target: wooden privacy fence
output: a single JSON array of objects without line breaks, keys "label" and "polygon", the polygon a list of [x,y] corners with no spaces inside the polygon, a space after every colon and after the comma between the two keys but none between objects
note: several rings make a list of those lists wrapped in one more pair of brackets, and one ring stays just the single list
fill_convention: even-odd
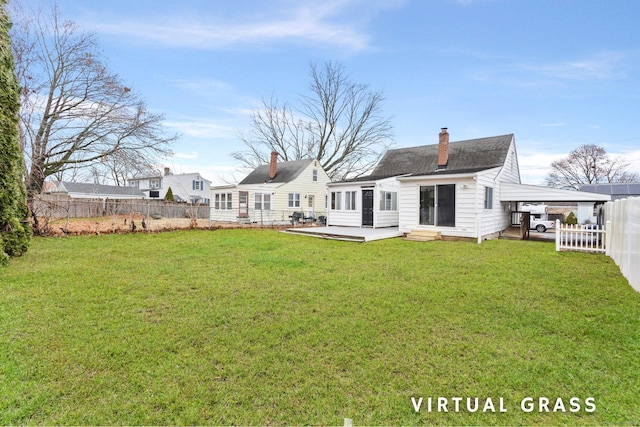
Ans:
[{"label": "wooden privacy fence", "polygon": [[138,215],[169,218],[186,218],[207,219],[210,215],[210,205],[201,205],[145,199],[75,199],[64,196],[42,195],[34,199],[33,210],[39,217],[58,218],[94,218],[107,216],[128,215]]},{"label": "wooden privacy fence", "polygon": [[560,220],[556,220],[556,250],[559,251],[563,250],[578,251],[606,253],[606,231],[604,226],[594,224],[582,225],[561,224]]}]

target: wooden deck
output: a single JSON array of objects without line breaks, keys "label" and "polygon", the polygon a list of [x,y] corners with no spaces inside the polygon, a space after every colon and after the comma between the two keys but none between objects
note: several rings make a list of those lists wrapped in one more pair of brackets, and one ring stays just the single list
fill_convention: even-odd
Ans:
[{"label": "wooden deck", "polygon": [[372,228],[344,227],[334,226],[326,226],[322,227],[307,227],[289,228],[283,231],[288,233],[305,235],[319,238],[359,242],[365,242],[390,238],[401,237],[402,234],[397,227],[380,228],[376,229]]}]

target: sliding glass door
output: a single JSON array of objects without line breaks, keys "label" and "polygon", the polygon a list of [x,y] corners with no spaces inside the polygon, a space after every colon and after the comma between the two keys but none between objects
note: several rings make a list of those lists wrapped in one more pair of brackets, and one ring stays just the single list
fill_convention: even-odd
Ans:
[{"label": "sliding glass door", "polygon": [[419,225],[431,225],[449,227],[455,227],[455,184],[446,184],[448,185],[424,186],[420,186]]}]

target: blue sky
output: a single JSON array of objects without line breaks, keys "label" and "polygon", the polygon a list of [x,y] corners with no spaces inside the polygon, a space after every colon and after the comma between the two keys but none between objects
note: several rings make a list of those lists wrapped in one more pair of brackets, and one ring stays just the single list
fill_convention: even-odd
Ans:
[{"label": "blue sky", "polygon": [[341,62],[353,81],[385,93],[383,112],[393,120],[395,148],[437,143],[439,128],[448,126],[451,141],[515,133],[523,183],[542,184],[551,161],[565,156],[572,149],[588,142],[602,146],[612,155],[622,155],[633,164],[631,170],[640,172],[640,0],[600,0],[241,0],[57,0],[62,16],[97,34],[110,69],[142,95],[151,110],[164,114],[167,129],[182,136],[174,147],[175,155],[165,163],[177,172],[199,172],[216,184],[243,177],[230,153],[244,148],[238,134],[250,132],[250,114],[262,99],[274,97],[295,105],[299,96],[307,91],[311,63]]}]

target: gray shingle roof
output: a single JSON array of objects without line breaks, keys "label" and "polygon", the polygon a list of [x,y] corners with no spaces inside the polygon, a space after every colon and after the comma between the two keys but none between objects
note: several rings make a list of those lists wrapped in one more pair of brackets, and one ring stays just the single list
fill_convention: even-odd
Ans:
[{"label": "gray shingle roof", "polygon": [[140,190],[134,187],[105,185],[86,183],[64,182],[61,183],[68,192],[73,193],[94,194],[118,196],[133,196],[142,198],[145,195]]},{"label": "gray shingle roof", "polygon": [[513,138],[513,134],[453,142],[449,142],[449,151],[447,169],[437,170],[438,154],[438,144],[389,150],[383,157],[370,176],[387,176],[408,174],[415,175],[427,175],[461,173],[471,173],[502,166],[505,162],[509,147]]},{"label": "gray shingle roof", "polygon": [[249,184],[276,183],[286,183],[295,179],[313,160],[309,159],[300,160],[281,162],[277,162],[276,175],[274,179],[269,179],[270,164],[260,165],[255,169],[245,178],[238,185]]}]

